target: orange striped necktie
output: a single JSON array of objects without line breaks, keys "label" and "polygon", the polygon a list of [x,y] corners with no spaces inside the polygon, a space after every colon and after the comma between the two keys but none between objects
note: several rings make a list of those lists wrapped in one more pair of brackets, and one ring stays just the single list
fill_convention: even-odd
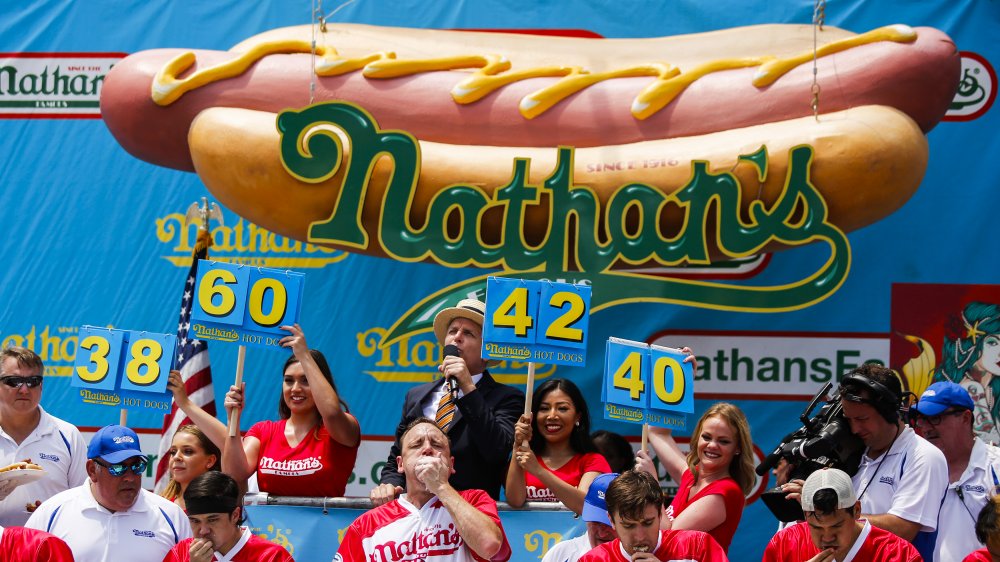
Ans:
[{"label": "orange striped necktie", "polygon": [[454,420],[456,405],[455,398],[452,393],[446,390],[439,401],[436,415],[435,422],[443,432],[447,432]]}]

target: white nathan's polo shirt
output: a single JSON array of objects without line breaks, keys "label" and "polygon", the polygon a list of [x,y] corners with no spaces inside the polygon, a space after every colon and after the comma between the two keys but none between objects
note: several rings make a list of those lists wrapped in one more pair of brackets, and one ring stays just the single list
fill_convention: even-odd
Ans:
[{"label": "white nathan's polo shirt", "polygon": [[89,478],[83,485],[57,494],[41,505],[32,515],[25,526],[49,532],[65,541],[73,552],[77,562],[141,562],[160,561],[176,543],[192,536],[189,520],[183,510],[174,503],[143,489],[130,510],[112,513],[100,505],[93,496]]},{"label": "white nathan's polo shirt", "polygon": [[17,487],[0,504],[0,526],[23,526],[31,514],[25,509],[28,503],[34,505],[36,501],[44,501],[58,493],[82,485],[87,479],[86,467],[87,447],[78,429],[73,425],[47,413],[39,405],[40,417],[38,425],[33,432],[19,444],[0,428],[0,467],[27,459],[43,468],[45,476],[37,481]]}]

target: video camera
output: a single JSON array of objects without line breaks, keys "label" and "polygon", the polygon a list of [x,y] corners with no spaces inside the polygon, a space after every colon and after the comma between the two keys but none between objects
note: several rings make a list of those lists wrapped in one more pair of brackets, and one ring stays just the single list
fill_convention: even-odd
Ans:
[{"label": "video camera", "polygon": [[[758,476],[765,476],[782,458],[794,466],[789,479],[804,479],[816,470],[823,468],[837,468],[851,475],[857,472],[865,447],[861,439],[853,434],[847,421],[843,416],[839,395],[826,399],[833,383],[826,383],[813,398],[807,408],[800,416],[802,427],[784,437],[779,445],[755,468]],[[761,498],[774,515],[782,522],[801,520],[804,516],[799,502],[785,499],[785,494],[778,486],[763,493]],[[811,413],[820,401],[826,402],[815,416],[810,418]]]}]

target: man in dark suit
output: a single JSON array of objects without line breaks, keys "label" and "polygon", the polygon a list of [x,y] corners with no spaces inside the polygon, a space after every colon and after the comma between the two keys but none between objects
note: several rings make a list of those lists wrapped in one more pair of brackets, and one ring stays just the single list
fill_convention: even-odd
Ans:
[{"label": "man in dark suit", "polygon": [[[486,369],[498,363],[482,359],[482,327],[486,304],[473,299],[459,301],[457,306],[444,309],[437,314],[434,321],[434,331],[440,345],[457,347],[457,352],[446,353],[439,368],[443,378],[410,389],[405,397],[402,414],[388,458],[381,472],[380,484],[370,492],[370,497],[375,507],[392,500],[404,491],[405,479],[398,466],[401,434],[411,421],[421,417],[433,418],[451,439],[451,452],[455,460],[450,483],[456,490],[479,489],[498,499],[514,437],[513,427],[524,408],[524,394],[519,390],[496,382]],[[453,379],[457,388],[449,391],[447,379]]]}]

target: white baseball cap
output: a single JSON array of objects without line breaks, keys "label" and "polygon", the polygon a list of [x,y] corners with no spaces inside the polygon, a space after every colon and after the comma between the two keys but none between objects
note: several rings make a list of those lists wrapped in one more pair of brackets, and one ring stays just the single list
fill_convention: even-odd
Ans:
[{"label": "white baseball cap", "polygon": [[832,468],[825,468],[813,472],[805,481],[801,494],[801,505],[804,512],[815,512],[814,497],[818,491],[826,489],[832,490],[838,498],[837,509],[853,508],[857,501],[852,480],[844,471]]}]

